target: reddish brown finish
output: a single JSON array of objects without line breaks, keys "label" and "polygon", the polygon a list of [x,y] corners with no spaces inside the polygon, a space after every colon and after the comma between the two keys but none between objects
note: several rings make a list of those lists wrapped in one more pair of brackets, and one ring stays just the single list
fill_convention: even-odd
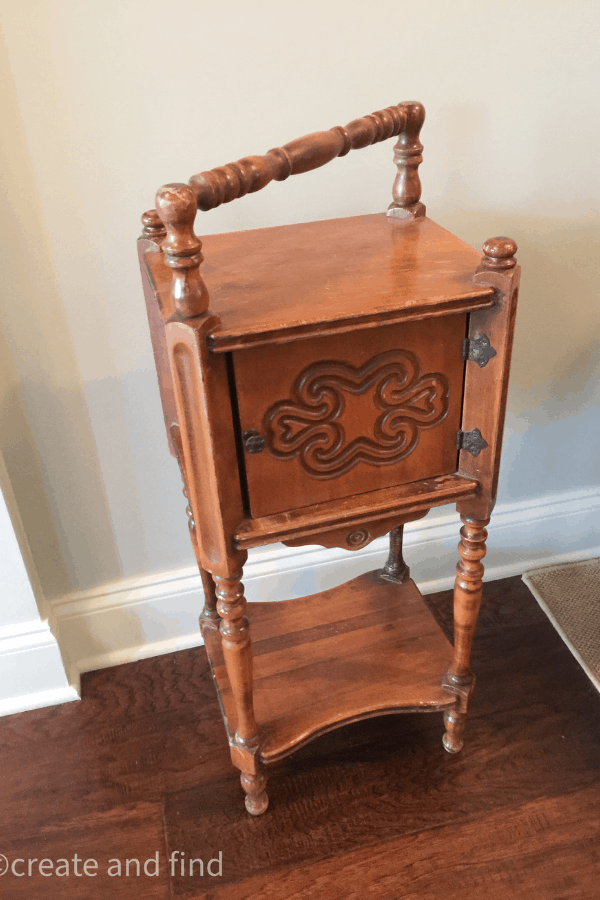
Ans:
[{"label": "reddish brown finish", "polygon": [[[232,761],[240,771],[248,812],[260,816],[268,806],[263,763],[275,761],[315,736],[343,724],[385,712],[445,710],[447,751],[459,751],[474,681],[470,668],[471,645],[481,597],[485,532],[496,490],[518,281],[514,242],[504,237],[486,242],[482,261],[472,249],[424,217],[417,169],[422,159],[419,135],[425,112],[419,104],[406,104],[258,156],[194,178],[194,190],[183,184],[166,185],[157,192],[157,211],[144,214],[144,234],[154,240],[144,258],[145,289],[167,427],[184,476],[191,535],[207,597],[200,621],[222,701]],[[200,274],[201,244],[193,229],[196,201],[206,209],[296,172],[306,171],[362,145],[398,134],[395,157],[399,169],[389,213],[206,238],[208,291]],[[275,541],[359,549],[390,530],[390,556],[384,570],[305,600],[249,606],[249,619],[241,579],[247,549]],[[453,499],[463,517],[454,614],[456,637],[454,655],[424,608],[402,557],[402,526]],[[492,344],[491,359],[470,358],[465,335]],[[468,442],[468,432],[482,436],[475,448]]]},{"label": "reddish brown finish", "polygon": [[[409,215],[421,216],[425,208],[419,209],[420,184],[416,171],[415,148],[420,147],[418,136],[424,116],[424,109],[420,104],[412,102],[388,108],[352,122],[345,128],[337,126],[328,132],[316,133],[297,140],[262,157],[248,157],[238,162],[192,177],[190,186],[179,183],[165,184],[156,194],[156,208],[143,215],[144,234],[160,235],[166,263],[172,270],[168,302],[162,301],[161,306],[165,319],[173,309],[184,319],[203,314],[208,309],[208,293],[200,272],[200,265],[203,260],[200,241],[193,231],[196,205],[205,210],[260,189],[273,179],[283,180],[290,175],[309,171],[354,148],[361,148],[402,133],[405,126],[407,133],[407,151],[402,158],[396,157],[399,173],[394,188],[394,206],[405,206]],[[156,211],[162,222],[163,228],[156,221]],[[408,171],[404,180],[402,174],[405,166]]]},{"label": "reddish brown finish", "polygon": [[457,548],[461,558],[457,566],[457,574],[454,593],[454,628],[455,634],[453,663],[450,672],[451,678],[458,683],[471,676],[469,663],[475,622],[477,617],[481,600],[484,567],[481,561],[486,553],[487,532],[485,528],[489,520],[478,522],[468,520],[462,517],[461,540]]},{"label": "reddish brown finish", "polygon": [[467,324],[464,314],[348,334],[342,339],[337,335],[278,346],[247,349],[233,354],[241,433],[255,429],[267,442],[264,452],[244,454],[250,509],[254,519],[315,504],[456,472],[457,460],[456,433],[460,426],[464,364],[460,355]]},{"label": "reddish brown finish", "polygon": [[[142,220],[144,224],[143,233],[137,243],[138,255],[147,314],[163,412],[170,452],[173,456],[177,455],[172,439],[171,428],[177,420],[175,401],[164,328],[156,287],[152,280],[152,268],[149,264],[149,259],[155,255],[161,257],[159,244],[154,239],[160,240],[162,224],[155,213],[155,218],[150,215],[156,211],[150,211],[142,216]],[[154,238],[147,237],[145,232],[155,229]],[[162,230],[162,238],[167,233]],[[155,225],[157,220],[160,228]]]},{"label": "reddish brown finish", "polygon": [[[394,900],[413,896],[419,900],[447,900],[597,900],[600,816],[600,706],[596,691],[519,577],[487,583],[472,660],[479,675],[465,752],[451,758],[441,749],[439,715],[381,716],[329,733],[279,764],[271,779],[272,806],[259,821],[245,815],[237,779],[232,778],[219,709],[204,648],[195,648],[83,674],[82,701],[3,717],[0,732],[0,851],[9,859],[80,857],[99,861],[97,876],[44,877],[34,864],[33,877],[0,876],[1,900],[168,900],[291,900]],[[159,876],[110,877],[107,872],[110,857],[147,859],[159,851]],[[167,859],[176,850],[206,862],[223,851],[222,876],[172,871]],[[437,619],[452,628],[452,591],[425,597]]]},{"label": "reddish brown finish", "polygon": [[[328,131],[313,133],[297,139],[279,148],[271,150],[264,156],[250,156],[236,162],[193,176],[189,181],[196,192],[198,208],[206,211],[245,195],[260,190],[273,180],[282,181],[292,175],[304,173],[320,167],[338,156],[344,156],[352,149],[360,149],[400,134],[408,127],[411,134],[411,144],[415,131],[417,136],[424,117],[423,107],[417,103],[404,103],[387,108],[351,122],[346,127],[337,126]],[[407,194],[407,205],[414,204],[414,178]],[[403,194],[399,181],[394,196],[400,206]]]},{"label": "reddish brown finish", "polygon": [[[199,563],[199,569],[201,577],[204,599],[204,604],[200,619],[201,630],[205,627],[219,627],[219,616],[217,610],[217,599],[215,582],[210,572],[206,571]],[[192,542],[194,545],[194,540],[192,537]]]},{"label": "reddish brown finish", "polygon": [[166,230],[155,208],[145,212],[141,217],[142,225],[142,234],[140,239],[148,239],[157,245],[159,249],[166,235]]},{"label": "reddish brown finish", "polygon": [[458,704],[455,709],[446,713],[444,718],[447,730],[443,740],[445,748],[452,753],[460,751],[463,745],[462,736],[464,731],[469,700],[474,686],[474,677],[470,668],[471,648],[482,595],[484,567],[481,561],[485,555],[487,532],[485,526],[489,521],[477,522],[468,520],[462,517],[461,539],[458,548],[461,559],[457,565],[457,573],[454,591],[454,652],[452,665],[444,681],[444,688],[457,696]]},{"label": "reddish brown finish", "polygon": [[190,318],[201,314],[208,309],[208,293],[198,269],[203,259],[201,251],[202,245],[193,230],[196,209],[193,191],[187,185],[174,183],[163,186],[157,193],[156,202],[158,213],[166,230],[166,236],[161,243],[165,262],[173,272],[171,295],[175,310],[182,318]]},{"label": "reddish brown finish", "polygon": [[[414,512],[405,516],[396,515],[382,519],[371,520],[367,523],[351,527],[346,526],[318,533],[312,532],[304,538],[288,539],[283,542],[288,546],[301,546],[309,544],[317,544],[326,547],[337,547],[348,550],[355,551],[363,548],[377,538],[390,533],[390,538],[402,528],[404,523],[424,517],[430,509],[425,509],[418,513]],[[401,537],[400,539],[400,558],[401,556]],[[404,567],[407,574],[408,574],[408,567]],[[405,566],[402,559],[400,564]],[[392,549],[392,555],[396,552]]]},{"label": "reddish brown finish", "polygon": [[247,554],[233,549],[231,537],[243,517],[242,493],[238,475],[234,428],[228,408],[230,403],[225,357],[209,353],[206,344],[206,335],[215,322],[209,315],[186,321],[170,321],[165,330],[175,394],[178,420],[181,430],[183,465],[199,548],[202,567],[216,576],[232,577],[239,572],[245,561]]},{"label": "reddish brown finish", "polygon": [[230,735],[233,762],[241,769],[241,783],[246,795],[246,809],[253,815],[261,815],[268,807],[268,798],[265,791],[266,780],[261,771],[257,756],[260,742],[253,701],[253,659],[248,620],[245,614],[246,604],[240,572],[231,578],[216,577],[217,612],[222,619],[220,629],[220,642],[215,631],[208,629],[203,633],[208,644],[213,635],[222,652],[231,698],[231,708],[235,716],[230,720],[230,728],[235,721],[235,731]]},{"label": "reddish brown finish", "polygon": [[[340,333],[458,312],[467,312],[494,307],[494,289],[490,285],[474,283],[473,274],[482,258],[475,250],[427,218],[400,220],[381,214],[377,214],[241,232],[205,236],[203,246],[207,261],[202,268],[210,296],[210,308],[220,318],[209,338],[211,348],[219,352],[238,349],[250,344],[270,345],[312,335]],[[166,319],[176,310],[170,293],[172,275],[161,259],[149,256],[147,261]]]},{"label": "reddish brown finish", "polygon": [[237,726],[234,739],[248,746],[257,742],[258,731],[253,709],[252,692],[252,658],[248,619],[245,614],[246,604],[240,573],[231,579],[216,577],[217,610],[222,619],[220,628],[222,648],[232,693],[235,702]]},{"label": "reddish brown finish", "polygon": [[204,597],[204,606],[199,620],[201,628],[206,627],[219,627],[219,616],[217,610],[217,601],[214,578],[203,566],[200,547],[198,540],[194,518],[189,499],[183,460],[183,449],[179,425],[173,425],[170,430],[170,435],[180,469],[183,485],[182,493],[188,502],[186,509],[190,537],[201,577]]},{"label": "reddish brown finish", "polygon": [[422,152],[424,146],[420,143],[419,136],[425,117],[424,107],[419,103],[404,104],[407,116],[406,125],[400,135],[394,149],[394,159],[398,168],[398,173],[395,180],[392,193],[394,201],[390,206],[390,210],[402,211],[414,217],[420,217],[425,215],[425,206],[420,202],[421,192],[421,185],[418,173],[418,167],[423,160]]},{"label": "reddish brown finish", "polygon": [[[252,623],[254,662],[254,702],[261,729],[261,756],[265,763],[281,758],[316,735],[346,723],[379,714],[401,711],[434,711],[454,707],[457,701],[442,688],[443,669],[451,662],[451,647],[425,606],[413,581],[409,579],[399,586],[382,579],[379,572],[370,572],[339,587],[298,600],[247,604]],[[207,633],[207,650],[229,727],[236,727],[237,708],[218,640]]]},{"label": "reddish brown finish", "polygon": [[492,238],[484,244],[484,256],[474,278],[477,283],[485,283],[496,288],[498,300],[492,309],[474,312],[470,317],[469,336],[473,338],[486,333],[497,354],[483,369],[474,363],[466,366],[462,431],[469,431],[478,426],[489,447],[475,458],[464,450],[459,457],[459,471],[468,477],[477,479],[481,486],[478,497],[456,505],[460,515],[479,520],[488,519],[495,505],[498,481],[514,329],[517,309],[520,269],[513,258],[518,246],[510,238]]},{"label": "reddish brown finish", "polygon": [[[202,267],[210,297],[210,308],[221,320],[209,339],[211,347],[219,352],[236,349],[251,344],[268,344],[321,334],[331,334],[440,315],[492,307],[495,293],[489,285],[473,283],[473,274],[480,261],[480,254],[427,218],[400,220],[381,214],[376,214],[226,234],[210,235],[202,239],[206,262]],[[162,296],[168,294],[170,281],[158,272],[159,260],[149,260]]]},{"label": "reddish brown finish", "polygon": [[434,506],[446,504],[463,497],[476,497],[478,490],[478,482],[455,474],[425,480],[307,507],[257,519],[244,519],[234,536],[234,546],[245,549],[279,541],[287,542],[303,537],[317,536],[338,529],[341,522],[349,531],[364,525],[368,528],[383,516],[392,519],[393,510],[406,521],[417,519]]}]

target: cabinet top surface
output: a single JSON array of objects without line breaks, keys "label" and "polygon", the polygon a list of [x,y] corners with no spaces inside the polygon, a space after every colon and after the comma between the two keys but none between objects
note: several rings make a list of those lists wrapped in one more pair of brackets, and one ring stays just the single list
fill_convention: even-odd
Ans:
[{"label": "cabinet top surface", "polygon": [[[211,336],[212,349],[224,351],[255,344],[375,325],[385,322],[487,307],[493,302],[494,289],[471,280],[482,257],[478,252],[427,218],[399,219],[382,214],[367,215],[207,236],[202,238],[204,262],[200,268],[210,295],[210,309],[220,317],[221,325]],[[160,275],[150,253],[149,262],[162,295],[169,273]]]}]

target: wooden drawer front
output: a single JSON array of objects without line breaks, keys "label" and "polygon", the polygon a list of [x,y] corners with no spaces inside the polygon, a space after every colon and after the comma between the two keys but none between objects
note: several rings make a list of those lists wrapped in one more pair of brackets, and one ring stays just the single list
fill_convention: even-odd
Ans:
[{"label": "wooden drawer front", "polygon": [[466,314],[454,315],[271,346],[239,350],[232,353],[242,432],[255,431],[265,440],[248,445],[259,452],[244,451],[251,514],[258,517],[457,471],[456,433],[460,426],[464,363],[461,358],[462,342],[466,333]]}]

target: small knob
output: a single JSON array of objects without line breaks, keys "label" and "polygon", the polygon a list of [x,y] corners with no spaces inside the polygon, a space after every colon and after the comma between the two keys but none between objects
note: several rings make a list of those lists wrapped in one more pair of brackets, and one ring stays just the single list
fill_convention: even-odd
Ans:
[{"label": "small knob", "polygon": [[147,238],[154,241],[159,245],[166,236],[166,230],[156,210],[152,209],[145,212],[142,216],[142,222],[143,228],[142,233],[143,237]]},{"label": "small knob", "polygon": [[501,236],[492,238],[486,241],[483,246],[483,262],[486,268],[497,269],[506,269],[514,267],[516,263],[514,256],[518,248],[516,242],[510,238]]},{"label": "small knob", "polygon": [[265,439],[254,429],[250,429],[243,433],[243,439],[245,450],[249,453],[257,454],[263,451],[266,445]]}]

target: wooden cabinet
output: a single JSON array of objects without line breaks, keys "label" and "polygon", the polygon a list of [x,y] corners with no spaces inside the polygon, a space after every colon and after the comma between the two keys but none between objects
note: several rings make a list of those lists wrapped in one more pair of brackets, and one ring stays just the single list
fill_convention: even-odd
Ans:
[{"label": "wooden cabinet", "polygon": [[258,517],[407,483],[425,477],[449,474],[457,469],[456,435],[460,425],[464,363],[460,356],[466,332],[466,314],[456,314],[427,321],[413,321],[322,337],[299,339],[291,344],[242,349],[232,353],[241,432],[245,451],[244,459],[251,515]]},{"label": "wooden cabinet", "polygon": [[[468,660],[481,596],[487,522],[495,500],[518,283],[514,241],[502,237],[485,242],[482,256],[425,216],[418,174],[423,107],[417,103],[405,103],[273,150],[159,189],[156,209],[144,214],[139,256],[169,443],[182,468],[192,541],[206,593],[201,625],[221,703],[233,761],[240,770],[248,812],[257,815],[267,810],[265,766],[329,729],[369,716],[406,711],[444,711],[447,751],[460,751],[473,679]],[[192,229],[197,208],[205,210],[394,135],[397,172],[391,208],[385,213],[206,237],[203,246]],[[389,532],[391,553],[384,568],[301,600],[246,604],[241,577],[248,549],[280,540],[292,546],[315,543],[354,551]],[[448,502],[455,502],[463,520],[455,593],[455,646],[451,647],[424,605],[401,554],[403,525]]]}]

